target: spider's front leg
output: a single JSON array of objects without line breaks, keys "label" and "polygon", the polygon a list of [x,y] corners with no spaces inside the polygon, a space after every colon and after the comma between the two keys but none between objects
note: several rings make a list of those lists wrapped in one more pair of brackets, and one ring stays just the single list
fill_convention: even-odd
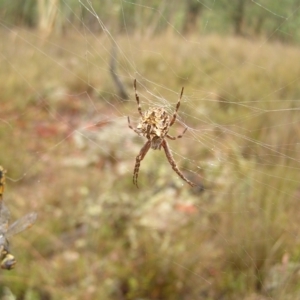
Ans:
[{"label": "spider's front leg", "polygon": [[151,144],[151,142],[149,139],[145,144],[140,151],[139,155],[136,157],[136,161],[134,169],[133,179],[133,183],[137,186],[138,189],[138,185],[137,182],[139,170],[141,161],[142,161],[150,148]]},{"label": "spider's front leg", "polygon": [[187,131],[188,127],[186,127],[182,134],[177,136],[178,137],[171,136],[168,134],[165,136],[171,140],[175,140],[179,138],[182,138],[186,131]]},{"label": "spider's front leg", "polygon": [[128,117],[128,127],[138,134],[139,136],[140,134],[139,130],[138,132],[137,129],[133,128],[130,122],[130,119],[128,115],[127,119]]},{"label": "spider's front leg", "polygon": [[138,111],[141,116],[142,117],[143,117],[142,110],[140,105],[139,96],[137,92],[136,83],[136,79],[134,79],[134,84],[135,96],[138,107]]},{"label": "spider's front leg", "polygon": [[184,88],[183,86],[178,100],[175,110],[175,111],[169,125],[171,127],[175,122],[177,117],[177,113],[180,106],[180,101],[181,101],[184,89]]}]

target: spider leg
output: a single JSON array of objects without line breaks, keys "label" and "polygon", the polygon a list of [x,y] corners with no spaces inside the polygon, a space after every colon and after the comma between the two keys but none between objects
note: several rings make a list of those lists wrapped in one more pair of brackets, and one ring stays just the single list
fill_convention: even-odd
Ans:
[{"label": "spider leg", "polygon": [[137,129],[134,129],[131,124],[130,121],[129,115],[128,117],[128,125],[130,129],[131,129],[139,135],[140,135],[140,132],[137,131]]},{"label": "spider leg", "polygon": [[186,127],[182,134],[177,136],[178,137],[171,136],[168,134],[165,136],[171,140],[176,140],[178,138],[182,138],[183,134],[184,135],[188,128]]},{"label": "spider leg", "polygon": [[195,184],[186,178],[181,172],[177,166],[175,161],[171,153],[167,143],[164,139],[161,146],[163,147],[167,158],[169,162],[172,167],[173,170],[186,182],[191,186],[195,186]]},{"label": "spider leg", "polygon": [[178,110],[180,106],[180,102],[183,94],[184,88],[183,86],[177,103],[174,114],[173,115],[172,119],[169,126],[171,127],[174,123],[176,121],[177,113]]},{"label": "spider leg", "polygon": [[137,92],[136,85],[136,79],[134,79],[134,84],[135,96],[138,106],[138,111],[141,116],[142,117],[143,117],[142,110],[140,105],[139,96]]},{"label": "spider leg", "polygon": [[133,178],[133,182],[137,187],[138,189],[138,184],[137,182],[139,170],[141,161],[142,161],[150,148],[151,144],[151,142],[149,139],[145,144],[140,151],[140,152],[136,158],[136,162],[135,164]]}]

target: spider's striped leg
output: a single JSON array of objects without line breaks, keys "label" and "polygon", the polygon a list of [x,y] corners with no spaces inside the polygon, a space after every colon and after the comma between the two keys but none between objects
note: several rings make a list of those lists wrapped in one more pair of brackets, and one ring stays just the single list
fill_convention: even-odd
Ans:
[{"label": "spider's striped leg", "polygon": [[175,110],[174,114],[173,115],[172,119],[169,126],[171,127],[174,123],[176,121],[177,113],[178,110],[180,106],[180,102],[183,94],[184,88],[183,86],[181,92],[181,93],[178,100]]},{"label": "spider's striped leg", "polygon": [[195,186],[195,184],[186,178],[181,172],[177,166],[175,161],[171,153],[167,143],[164,139],[161,146],[163,147],[167,158],[174,171],[186,182],[191,186]]},{"label": "spider's striped leg", "polygon": [[139,133],[136,129],[133,128],[130,122],[130,119],[128,115],[127,119],[128,117],[128,125],[130,129],[131,129],[139,135],[140,135],[140,131]]},{"label": "spider's striped leg", "polygon": [[176,140],[178,138],[182,138],[183,134],[184,135],[188,128],[186,127],[182,134],[177,136],[178,137],[171,136],[168,134],[167,133],[166,137],[172,140]]},{"label": "spider's striped leg", "polygon": [[138,111],[141,116],[142,117],[143,117],[142,110],[140,105],[139,96],[137,92],[136,85],[136,79],[134,79],[134,84],[135,96],[138,106]]},{"label": "spider's striped leg", "polygon": [[136,157],[136,161],[134,169],[133,179],[133,183],[138,187],[137,181],[138,177],[139,170],[141,161],[142,161],[150,148],[151,144],[151,142],[149,139],[145,144],[140,151],[139,155]]}]

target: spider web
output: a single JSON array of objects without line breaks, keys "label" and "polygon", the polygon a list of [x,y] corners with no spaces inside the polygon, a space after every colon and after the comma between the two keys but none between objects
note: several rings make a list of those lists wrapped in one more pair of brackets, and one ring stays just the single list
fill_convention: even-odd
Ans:
[{"label": "spider web", "polygon": [[[3,104],[0,114],[1,146],[1,163],[7,171],[7,204],[16,218],[33,209],[39,213],[39,225],[30,229],[31,241],[21,235],[14,250],[19,262],[18,271],[23,293],[30,291],[25,281],[28,263],[22,251],[30,253],[29,261],[34,263],[31,273],[32,280],[45,287],[44,292],[63,298],[78,284],[74,299],[79,299],[88,293],[91,298],[124,299],[174,299],[174,291],[180,299],[216,299],[222,295],[227,299],[255,299],[261,297],[284,299],[299,297],[297,287],[299,264],[298,202],[299,198],[299,72],[297,64],[299,54],[297,28],[300,7],[291,1],[285,6],[268,2],[251,1],[249,8],[265,22],[268,29],[261,34],[257,32],[259,23],[248,26],[243,35],[234,36],[226,26],[226,20],[215,1],[201,1],[203,12],[197,33],[184,34],[179,30],[184,8],[173,0],[174,10],[183,11],[178,16],[168,10],[168,2],[120,1],[102,2],[104,15],[96,2],[80,1],[75,4],[64,0],[63,5],[53,2],[57,13],[68,15],[64,25],[65,35],[12,26],[9,22],[1,21],[1,34],[5,37],[0,53],[3,70],[1,74]],[[172,116],[182,87],[184,92],[176,121],[169,133],[175,137],[188,127],[184,137],[168,143],[177,165],[187,178],[198,185],[190,188],[171,168],[163,151],[149,151],[141,163],[138,180],[140,189],[136,189],[132,182],[135,159],[146,140],[128,128],[127,115],[135,128],[140,121],[133,89],[133,79],[136,79],[142,110],[161,106]],[[5,274],[6,284],[12,278]]]}]

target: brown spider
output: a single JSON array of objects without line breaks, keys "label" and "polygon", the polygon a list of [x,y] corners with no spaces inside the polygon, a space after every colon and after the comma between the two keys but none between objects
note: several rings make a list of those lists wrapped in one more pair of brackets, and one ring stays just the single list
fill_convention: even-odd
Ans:
[{"label": "brown spider", "polygon": [[159,150],[163,147],[167,158],[174,171],[185,181],[191,186],[195,186],[195,184],[186,178],[181,172],[177,166],[172,155],[165,137],[169,138],[171,140],[175,140],[182,137],[187,130],[186,127],[182,134],[175,137],[169,135],[168,132],[171,126],[176,122],[177,112],[180,106],[180,102],[183,94],[184,88],[182,87],[181,93],[178,100],[175,111],[173,115],[172,120],[163,108],[154,107],[150,109],[143,113],[141,108],[138,94],[136,88],[136,78],[134,82],[135,97],[137,102],[138,107],[138,111],[141,117],[140,121],[135,130],[131,125],[129,115],[128,118],[128,126],[135,132],[139,135],[147,138],[147,141],[136,158],[133,177],[133,183],[138,187],[137,181],[138,177],[138,174],[141,162],[144,158],[150,148],[155,150]]}]

